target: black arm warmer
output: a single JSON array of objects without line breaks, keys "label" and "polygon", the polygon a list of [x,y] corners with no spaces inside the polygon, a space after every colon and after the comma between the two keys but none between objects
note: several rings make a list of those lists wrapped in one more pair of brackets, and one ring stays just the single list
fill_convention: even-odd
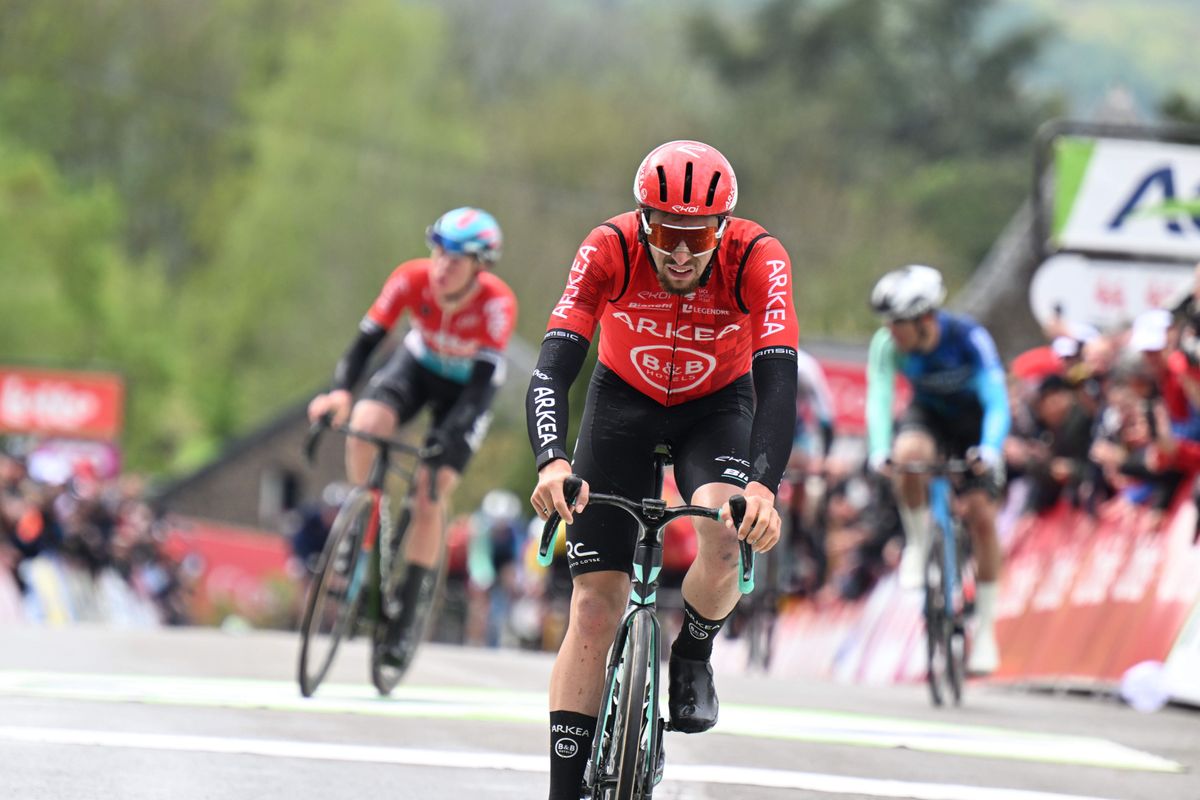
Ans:
[{"label": "black arm warmer", "polygon": [[793,350],[790,358],[785,354],[755,357],[752,372],[756,401],[750,441],[751,481],[758,482],[775,492],[789,459],[796,416],[796,358]]},{"label": "black arm warmer", "polygon": [[333,389],[352,391],[362,376],[370,355],[387,334],[387,330],[380,328],[368,328],[360,327],[359,333],[337,364],[334,372]]},{"label": "black arm warmer", "polygon": [[556,458],[570,460],[567,450],[567,428],[569,416],[568,393],[585,360],[588,348],[588,341],[570,332],[556,329],[549,332],[542,342],[537,365],[532,373],[526,400],[528,434],[538,469]]},{"label": "black arm warmer", "polygon": [[497,362],[491,358],[477,358],[473,363],[472,371],[468,380],[458,398],[443,422],[441,428],[446,431],[465,436],[475,425],[478,418],[487,411],[496,392],[492,391],[492,381],[497,368]]}]

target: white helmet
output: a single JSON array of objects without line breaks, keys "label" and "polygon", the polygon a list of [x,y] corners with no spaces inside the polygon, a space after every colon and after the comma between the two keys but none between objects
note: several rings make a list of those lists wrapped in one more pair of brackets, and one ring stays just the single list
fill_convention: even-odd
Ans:
[{"label": "white helmet", "polygon": [[903,320],[912,319],[939,308],[947,295],[940,272],[934,268],[922,265],[909,265],[885,274],[877,283],[872,291],[870,303],[874,311],[889,320]]},{"label": "white helmet", "polygon": [[494,521],[514,521],[520,517],[521,503],[518,497],[511,491],[504,489],[493,489],[486,494],[482,500],[481,507],[483,514]]}]

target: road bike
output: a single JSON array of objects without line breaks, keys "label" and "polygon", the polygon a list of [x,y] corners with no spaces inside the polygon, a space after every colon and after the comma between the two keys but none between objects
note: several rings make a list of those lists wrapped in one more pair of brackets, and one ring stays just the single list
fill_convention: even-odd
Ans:
[{"label": "road bike", "polygon": [[[376,449],[366,485],[352,488],[333,522],[308,592],[302,621],[298,676],[302,696],[311,697],[328,673],[341,642],[364,632],[371,640],[370,679],[381,695],[389,695],[411,663],[428,617],[428,603],[411,615],[411,628],[400,633],[403,657],[398,661],[387,658],[389,629],[401,616],[399,593],[405,574],[402,544],[412,518],[411,503],[417,468],[441,455],[441,446],[421,447],[341,426],[332,426],[324,419],[313,424],[305,443],[305,454],[311,464],[321,435],[330,429],[372,444]],[[385,484],[389,472],[399,476],[407,487],[399,513],[393,517]],[[393,464],[393,456],[408,456],[404,463]]]},{"label": "road bike", "polygon": [[953,504],[957,485],[972,469],[967,461],[953,459],[928,463],[915,463],[897,466],[901,472],[930,475],[929,492],[931,519],[930,544],[925,564],[923,614],[926,632],[927,678],[931,699],[935,706],[943,706],[948,695],[955,705],[961,705],[967,658],[966,618],[971,614],[969,595],[972,578],[969,568],[969,539]]},{"label": "road bike", "polygon": [[[633,559],[630,599],[609,652],[603,692],[590,758],[585,771],[582,800],[648,800],[661,779],[664,764],[663,735],[669,728],[659,709],[660,626],[656,611],[656,589],[662,562],[663,528],[680,516],[697,516],[720,520],[720,509],[690,505],[670,507],[661,499],[665,468],[670,460],[669,450],[661,445],[655,449],[654,496],[638,500],[616,495],[590,493],[588,505],[602,504],[620,507],[636,520],[639,532]],[[740,540],[738,578],[742,594],[753,591],[754,552],[749,544]],[[544,567],[551,564],[560,515],[554,511],[545,523],[539,549],[539,561]],[[573,474],[564,481],[564,495],[568,505],[574,504],[583,481]],[[734,526],[740,526],[746,507],[745,498],[739,495],[729,499]]]}]

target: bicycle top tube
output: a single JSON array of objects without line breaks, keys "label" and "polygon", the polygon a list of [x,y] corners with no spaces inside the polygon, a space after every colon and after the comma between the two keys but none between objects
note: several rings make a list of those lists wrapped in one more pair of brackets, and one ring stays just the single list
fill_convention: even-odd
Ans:
[{"label": "bicycle top tube", "polygon": [[333,426],[327,417],[323,417],[312,424],[306,439],[305,452],[311,460],[321,434],[328,429],[367,442],[381,450],[386,449],[393,452],[399,452],[414,456],[421,460],[431,460],[441,455],[442,451],[441,445],[418,447],[402,440],[379,436],[368,432],[355,429],[346,424]]}]

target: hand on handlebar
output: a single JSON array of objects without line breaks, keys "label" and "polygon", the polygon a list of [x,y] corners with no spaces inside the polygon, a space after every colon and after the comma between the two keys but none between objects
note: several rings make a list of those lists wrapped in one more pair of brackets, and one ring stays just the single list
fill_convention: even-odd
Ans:
[{"label": "hand on handlebar", "polygon": [[319,394],[310,401],[307,411],[308,419],[314,423],[327,415],[331,415],[329,422],[334,427],[338,427],[347,423],[353,403],[352,393],[343,389],[336,389],[327,393]]},{"label": "hand on handlebar", "polygon": [[574,513],[580,512],[586,507],[590,488],[584,480],[577,499],[573,506],[568,506],[564,494],[563,481],[571,475],[571,464],[565,460],[559,459],[546,464],[539,473],[538,483],[531,496],[530,500],[538,516],[543,520],[548,519],[552,512],[556,511],[567,524],[573,523]]},{"label": "hand on handlebar", "polygon": [[[765,552],[773,548],[780,538],[781,524],[780,516],[775,508],[775,494],[760,483],[750,482],[743,492],[746,502],[746,510],[742,523],[737,532],[739,540],[747,541],[755,552]],[[733,521],[728,502],[722,507],[721,516],[729,530],[733,530]]]}]

